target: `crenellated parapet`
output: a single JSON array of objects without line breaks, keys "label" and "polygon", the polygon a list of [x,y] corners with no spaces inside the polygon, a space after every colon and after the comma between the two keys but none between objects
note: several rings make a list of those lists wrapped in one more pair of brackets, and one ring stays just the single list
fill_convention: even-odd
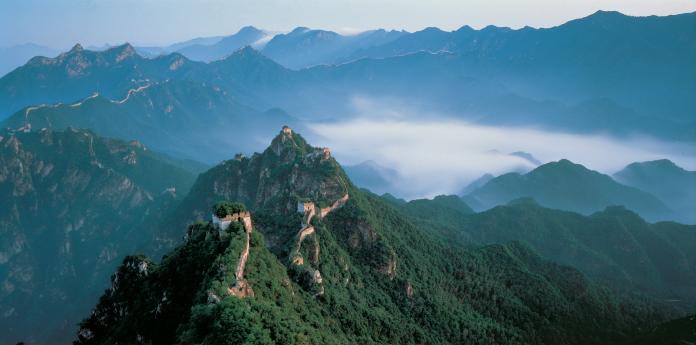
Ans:
[{"label": "crenellated parapet", "polygon": [[[235,271],[235,280],[233,284],[227,288],[227,294],[241,298],[255,295],[248,281],[244,278],[245,268],[250,253],[251,235],[253,229],[253,225],[250,211],[242,211],[229,214],[221,218],[212,213],[212,223],[222,231],[227,230],[232,222],[238,222],[243,225],[245,232],[245,244],[239,257]],[[213,302],[220,299],[215,295],[210,295],[214,297],[209,296],[209,300]]]},{"label": "crenellated parapet", "polygon": [[252,228],[251,215],[249,211],[245,211],[227,215],[221,218],[216,216],[215,214],[212,214],[212,221],[214,225],[219,227],[222,231],[226,230],[233,221],[242,223],[244,227],[246,232],[250,233]]}]

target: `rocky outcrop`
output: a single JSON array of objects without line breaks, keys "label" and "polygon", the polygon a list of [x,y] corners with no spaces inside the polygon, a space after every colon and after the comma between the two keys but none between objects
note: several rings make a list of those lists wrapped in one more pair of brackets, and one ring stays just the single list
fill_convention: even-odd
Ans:
[{"label": "rocky outcrop", "polygon": [[380,272],[386,275],[391,279],[392,279],[396,276],[397,264],[395,253],[391,252],[389,254],[389,258],[385,264],[379,269]]},{"label": "rocky outcrop", "polygon": [[[220,200],[233,200],[245,204],[252,212],[258,210],[280,216],[285,216],[296,211],[298,198],[302,197],[322,206],[329,205],[347,194],[350,188],[350,182],[334,158],[324,159],[324,149],[310,146],[301,135],[286,127],[274,138],[268,148],[261,153],[255,153],[249,157],[239,156],[223,162],[200,176],[199,183],[182,204],[178,223],[175,227],[185,226],[192,218],[207,218],[208,213],[204,205],[210,205]],[[324,216],[333,208],[323,209]],[[317,207],[316,214],[320,214],[321,210]],[[334,206],[340,206],[343,200]]]},{"label": "rocky outcrop", "polygon": [[414,294],[414,290],[412,285],[411,282],[407,281],[406,280],[405,287],[405,292],[408,298],[412,298]]}]

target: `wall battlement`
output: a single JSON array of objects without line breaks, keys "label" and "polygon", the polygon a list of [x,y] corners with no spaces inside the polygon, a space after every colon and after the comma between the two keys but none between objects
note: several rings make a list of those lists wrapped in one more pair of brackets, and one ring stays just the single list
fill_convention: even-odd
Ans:
[{"label": "wall battlement", "polygon": [[222,218],[217,217],[214,213],[212,216],[212,221],[214,225],[219,226],[222,231],[226,230],[232,221],[240,222],[243,224],[246,232],[249,233],[252,231],[251,215],[249,211],[244,211],[228,215]]}]

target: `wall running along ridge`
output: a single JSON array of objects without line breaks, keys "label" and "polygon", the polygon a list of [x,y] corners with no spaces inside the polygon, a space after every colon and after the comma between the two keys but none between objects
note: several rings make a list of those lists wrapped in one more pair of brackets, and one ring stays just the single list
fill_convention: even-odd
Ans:
[{"label": "wall running along ridge", "polygon": [[[304,258],[301,252],[301,247],[302,243],[306,237],[315,233],[315,228],[311,225],[311,221],[316,214],[316,205],[312,202],[300,202],[298,205],[298,212],[303,212],[303,217],[302,226],[297,235],[297,242],[290,256],[291,265],[300,266],[304,265]],[[326,217],[329,213],[345,204],[349,200],[349,195],[345,194],[343,197],[335,201],[331,206],[320,209],[319,215],[320,219]],[[312,273],[313,280],[315,284],[321,285],[322,281],[320,270],[314,270]],[[316,257],[318,257],[318,242],[315,251]],[[316,294],[319,295],[323,294],[323,288]]]},{"label": "wall running along ridge", "polygon": [[235,284],[227,288],[228,294],[241,298],[254,295],[253,290],[244,277],[244,271],[250,250],[250,237],[253,230],[253,226],[250,212],[246,211],[246,212],[235,213],[222,218],[212,215],[213,223],[223,231],[227,229],[232,221],[241,222],[244,228],[246,241],[245,246],[240,255],[235,272]]}]

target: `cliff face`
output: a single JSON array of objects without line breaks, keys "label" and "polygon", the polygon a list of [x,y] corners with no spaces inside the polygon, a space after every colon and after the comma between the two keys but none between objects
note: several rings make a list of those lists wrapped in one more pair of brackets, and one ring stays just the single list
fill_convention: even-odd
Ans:
[{"label": "cliff face", "polygon": [[[3,133],[0,149],[0,328],[7,330],[0,335],[0,342],[7,343],[15,341],[41,342],[48,338],[69,341],[75,323],[98,297],[109,275],[125,253],[156,245],[155,233],[144,231],[164,208],[172,206],[177,197],[175,191],[187,189],[193,176],[163,162],[137,142],[128,143],[100,138],[88,131],[74,130],[59,132],[44,130],[34,133]],[[171,173],[166,178],[156,175],[165,170]],[[36,323],[45,325],[37,330]]]},{"label": "cliff face", "polygon": [[349,180],[338,164],[331,156],[324,153],[324,149],[310,146],[302,137],[288,128],[280,132],[272,141],[269,147],[261,153],[256,153],[250,158],[239,156],[236,159],[225,161],[201,175],[173,218],[180,228],[192,219],[207,219],[209,205],[220,200],[232,200],[244,203],[253,211],[262,210],[269,213],[286,215],[295,213],[298,200],[311,200],[321,207],[328,206],[345,195],[351,187]]},{"label": "cliff face", "polygon": [[[290,344],[340,344],[369,343],[488,344],[612,344],[622,340],[626,331],[652,325],[660,316],[649,306],[610,294],[590,283],[578,271],[548,263],[519,243],[475,248],[446,244],[430,237],[428,229],[421,229],[380,198],[353,187],[338,164],[324,150],[311,147],[297,134],[284,129],[263,153],[227,161],[201,175],[189,194],[161,231],[179,233],[187,221],[200,220],[187,228],[186,241],[157,264],[144,257],[128,258],[113,277],[114,286],[102,296],[92,315],[81,324],[78,344],[142,343],[149,344],[208,344],[231,343]],[[247,231],[238,217],[224,232],[210,221],[210,205],[221,200],[246,203],[253,219],[253,231]],[[148,267],[146,276],[141,267]]]}]

